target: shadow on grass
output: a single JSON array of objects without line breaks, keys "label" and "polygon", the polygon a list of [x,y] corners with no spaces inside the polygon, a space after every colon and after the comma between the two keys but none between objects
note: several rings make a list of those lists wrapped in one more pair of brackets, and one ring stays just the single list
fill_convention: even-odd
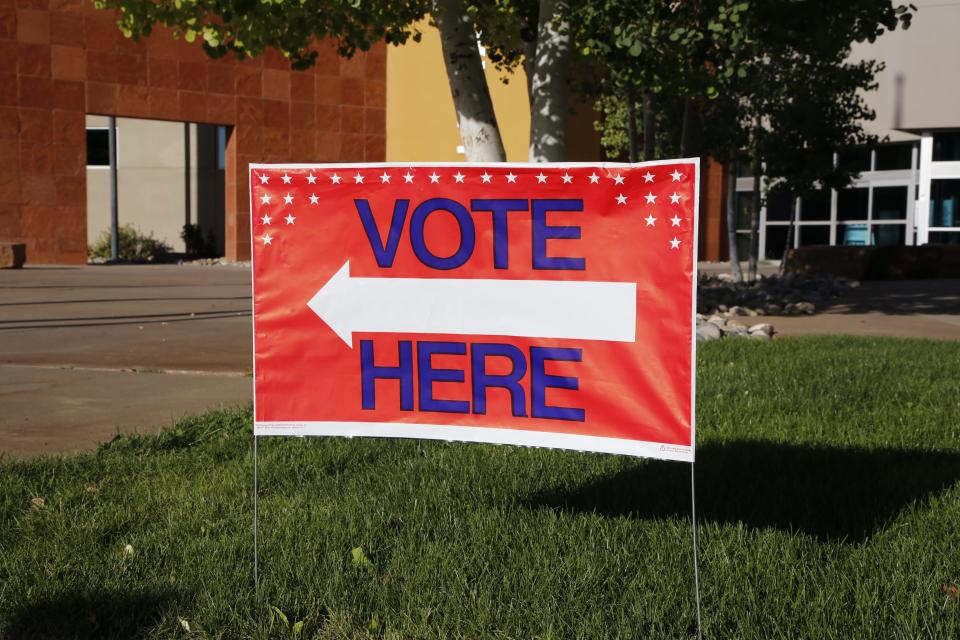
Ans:
[{"label": "shadow on grass", "polygon": [[50,640],[100,638],[133,638],[144,637],[146,633],[162,616],[165,610],[183,595],[171,592],[68,592],[25,603],[19,610],[14,611],[10,619],[0,624],[0,638],[42,638]]},{"label": "shadow on grass", "polygon": [[[960,480],[960,454],[896,449],[821,448],[748,441],[700,446],[697,452],[697,507],[700,520],[721,523],[742,522],[751,527],[805,532],[822,540],[845,540],[860,544],[911,502],[938,493]],[[690,516],[690,473],[687,464],[655,461],[579,487],[562,487],[534,494],[527,499],[528,506],[642,519]]]}]

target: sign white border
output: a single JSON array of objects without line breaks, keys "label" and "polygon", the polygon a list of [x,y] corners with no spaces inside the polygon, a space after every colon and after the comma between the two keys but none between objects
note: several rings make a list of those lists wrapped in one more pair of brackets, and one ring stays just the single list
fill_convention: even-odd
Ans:
[{"label": "sign white border", "polygon": [[[253,384],[254,436],[318,436],[412,438],[525,446],[627,455],[667,460],[693,462],[695,457],[696,416],[695,411],[696,389],[696,355],[697,261],[699,245],[699,212],[701,193],[699,157],[634,163],[586,162],[542,163],[391,162],[373,163],[287,163],[267,164],[249,163],[248,180],[254,169],[353,169],[398,167],[454,167],[459,166],[528,168],[532,167],[609,168],[632,168],[680,164],[694,164],[695,186],[692,261],[691,332],[691,382],[690,397],[691,447],[637,440],[483,426],[430,424],[399,422],[285,421],[262,422],[256,421],[256,316],[253,314]],[[254,226],[251,220],[250,231],[251,263],[251,292],[255,300],[254,253]],[[253,209],[252,183],[249,189],[251,216]]]}]

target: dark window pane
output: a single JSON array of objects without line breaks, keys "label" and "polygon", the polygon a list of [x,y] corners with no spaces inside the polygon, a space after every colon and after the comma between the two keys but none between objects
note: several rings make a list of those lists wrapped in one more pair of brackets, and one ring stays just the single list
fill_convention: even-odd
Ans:
[{"label": "dark window pane", "polygon": [[837,245],[860,246],[871,244],[868,232],[868,224],[851,224],[849,225],[837,225]]},{"label": "dark window pane", "polygon": [[749,230],[753,204],[753,194],[750,192],[738,192],[736,200],[737,208],[737,230]]},{"label": "dark window pane", "polygon": [[109,133],[107,129],[86,129],[87,143],[87,166],[109,166]]},{"label": "dark window pane", "polygon": [[960,232],[931,232],[929,235],[929,244],[950,244],[955,245],[960,244]]},{"label": "dark window pane", "polygon": [[841,151],[838,155],[838,166],[844,169],[854,172],[870,171],[870,148],[860,147]]},{"label": "dark window pane", "polygon": [[953,227],[960,226],[960,216],[958,216],[958,205],[960,205],[960,179],[936,179],[931,181],[930,220],[930,227]]},{"label": "dark window pane", "polygon": [[873,220],[905,220],[907,216],[907,203],[908,187],[904,186],[902,187],[875,187],[873,191]]},{"label": "dark window pane", "polygon": [[933,146],[933,161],[956,161],[960,160],[960,132],[951,132],[949,133],[935,134]]},{"label": "dark window pane", "polygon": [[749,253],[750,241],[749,234],[739,233],[737,235],[737,240],[738,256],[741,261],[747,260]]},{"label": "dark window pane", "polygon": [[899,144],[884,145],[877,148],[876,153],[876,165],[875,170],[880,171],[911,169],[911,162],[913,143],[897,143]]},{"label": "dark window pane", "polygon": [[228,137],[227,134],[227,127],[223,126],[218,126],[216,129],[216,136],[217,142],[216,146],[217,156],[217,170],[225,170],[225,163],[226,149]]},{"label": "dark window pane", "polygon": [[800,220],[807,221],[815,220],[818,221],[830,221],[830,192],[822,190],[803,196],[801,201]]},{"label": "dark window pane", "polygon": [[786,243],[789,226],[785,225],[773,225],[765,227],[765,259],[778,260],[782,258]]},{"label": "dark window pane", "polygon": [[901,245],[905,244],[905,237],[906,228],[905,224],[883,224],[879,225],[873,225],[872,236],[873,244],[882,246]]},{"label": "dark window pane", "polygon": [[866,220],[868,216],[868,204],[869,190],[866,188],[853,188],[838,191],[837,210],[837,220]]},{"label": "dark window pane", "polygon": [[829,245],[830,233],[830,229],[829,225],[817,225],[813,226],[799,226],[799,246],[825,245]]},{"label": "dark window pane", "polygon": [[783,192],[777,192],[771,194],[767,199],[767,211],[766,216],[767,220],[778,221],[790,221],[791,209],[793,203],[793,199],[791,194]]},{"label": "dark window pane", "polygon": [[736,162],[736,173],[737,177],[753,177],[752,160],[747,157],[739,157]]}]

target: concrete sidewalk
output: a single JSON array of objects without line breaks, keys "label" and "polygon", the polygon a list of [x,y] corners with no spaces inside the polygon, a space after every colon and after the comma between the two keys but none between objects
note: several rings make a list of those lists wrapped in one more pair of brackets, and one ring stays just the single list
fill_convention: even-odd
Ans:
[{"label": "concrete sidewalk", "polygon": [[[250,271],[242,267],[152,265],[148,266],[44,267],[0,271],[0,455],[20,456],[91,449],[121,431],[158,430],[182,415],[251,402],[252,386]],[[960,280],[929,280],[906,282],[869,282],[811,316],[768,318],[780,335],[835,334],[880,335],[960,339]],[[704,271],[720,271],[727,265],[702,265]]]},{"label": "concrete sidewalk", "polygon": [[238,267],[149,266],[35,267],[0,274],[0,453],[17,456],[90,449],[119,432],[159,429],[178,417],[212,408],[247,404],[252,396],[250,270]]}]

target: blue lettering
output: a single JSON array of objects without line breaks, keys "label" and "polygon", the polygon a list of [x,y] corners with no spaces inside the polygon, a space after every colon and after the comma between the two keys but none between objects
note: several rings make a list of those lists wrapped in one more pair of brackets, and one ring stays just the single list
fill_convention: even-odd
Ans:
[{"label": "blue lettering", "polygon": [[372,410],[376,408],[375,383],[377,379],[395,379],[399,381],[400,387],[400,409],[406,411],[413,411],[413,389],[414,383],[413,368],[412,345],[411,341],[399,341],[398,346],[399,366],[375,366],[373,340],[360,340],[362,408],[366,410]]},{"label": "blue lettering", "polygon": [[383,242],[367,199],[355,199],[354,202],[378,265],[383,268],[391,267],[395,258],[407,212],[409,200],[405,199],[396,200],[386,243]]},{"label": "blue lettering", "polygon": [[582,358],[582,349],[535,347],[530,350],[531,366],[531,413],[532,417],[584,422],[585,414],[584,409],[550,406],[546,404],[546,388],[552,388],[578,390],[580,381],[574,377],[557,376],[546,374],[544,365],[546,361],[563,361],[580,362]]},{"label": "blue lettering", "polygon": [[[493,387],[506,389],[510,393],[513,416],[526,417],[526,396],[520,382],[526,373],[527,367],[525,355],[522,350],[512,345],[492,343],[471,344],[473,414],[486,414],[487,398],[487,389]],[[512,364],[511,373],[504,375],[493,375],[486,373],[486,356],[508,357]]]},{"label": "blue lettering", "polygon": [[464,382],[464,371],[457,369],[435,369],[432,364],[432,355],[437,354],[466,355],[466,347],[465,343],[447,342],[418,342],[417,351],[419,395],[419,410],[455,413],[470,413],[469,402],[463,401],[437,399],[433,397],[433,382]]},{"label": "blue lettering", "polygon": [[568,211],[579,212],[583,210],[583,201],[579,199],[534,199],[532,206],[532,232],[533,268],[545,270],[585,270],[585,258],[571,258],[551,257],[547,256],[547,239],[578,239],[582,236],[580,226],[553,227],[546,224],[546,215],[548,211]]},{"label": "blue lettering", "polygon": [[[451,199],[443,198],[432,198],[422,203],[415,209],[410,222],[410,234],[412,247],[419,260],[428,267],[440,270],[449,270],[462,266],[472,255],[475,243],[475,228],[471,215],[464,206]],[[429,215],[438,210],[450,212],[455,217],[459,228],[460,242],[458,249],[449,257],[440,257],[435,255],[427,248],[424,237],[424,226]]]},{"label": "blue lettering", "polygon": [[508,213],[512,211],[529,211],[528,201],[520,199],[476,199],[471,201],[471,211],[488,211],[492,212],[494,244],[494,265],[496,269],[508,269]]}]

